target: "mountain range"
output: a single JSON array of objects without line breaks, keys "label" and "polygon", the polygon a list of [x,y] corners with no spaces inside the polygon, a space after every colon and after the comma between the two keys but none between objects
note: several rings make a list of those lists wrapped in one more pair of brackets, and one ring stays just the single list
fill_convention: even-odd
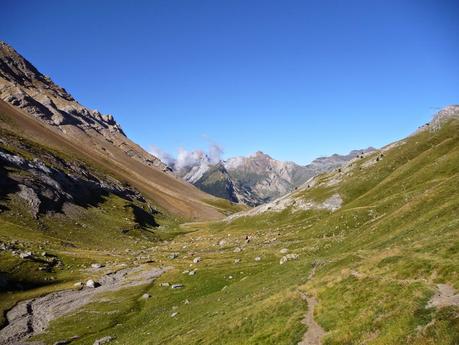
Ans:
[{"label": "mountain range", "polygon": [[246,157],[235,157],[215,163],[209,156],[202,152],[195,152],[196,159],[190,164],[176,169],[172,166],[177,175],[204,191],[215,196],[227,199],[232,202],[245,204],[251,206],[256,206],[273,200],[292,191],[309,179],[321,173],[336,169],[357,156],[373,151],[373,147],[361,150],[354,150],[345,156],[336,154],[326,157],[321,157],[314,160],[308,165],[302,166],[290,161],[279,161],[260,151]]}]

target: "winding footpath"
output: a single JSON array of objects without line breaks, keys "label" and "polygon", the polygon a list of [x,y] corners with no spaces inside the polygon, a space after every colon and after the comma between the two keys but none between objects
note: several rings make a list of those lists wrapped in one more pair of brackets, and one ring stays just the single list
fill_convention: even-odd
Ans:
[{"label": "winding footpath", "polygon": [[305,317],[301,322],[307,326],[307,330],[303,337],[302,341],[297,344],[299,345],[320,345],[321,341],[324,336],[326,332],[322,328],[314,319],[314,310],[317,303],[318,303],[316,298],[312,296],[308,296],[302,293],[301,297],[307,302],[308,308],[307,313]]},{"label": "winding footpath", "polygon": [[156,268],[145,266],[138,266],[133,268],[128,268],[107,274],[99,279],[100,286],[96,288],[90,288],[86,287],[80,290],[66,290],[54,292],[44,296],[20,302],[6,313],[7,325],[0,330],[0,345],[29,345],[33,343],[25,342],[28,338],[41,333],[48,327],[50,321],[70,313],[91,302],[96,295],[104,292],[115,291],[121,289],[150,283],[170,268]]}]

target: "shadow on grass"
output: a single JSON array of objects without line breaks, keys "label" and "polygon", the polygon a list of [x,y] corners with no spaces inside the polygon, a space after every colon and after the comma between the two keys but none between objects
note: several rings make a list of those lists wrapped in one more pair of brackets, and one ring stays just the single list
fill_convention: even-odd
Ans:
[{"label": "shadow on grass", "polygon": [[153,214],[147,212],[143,209],[133,204],[132,204],[128,207],[132,208],[135,222],[139,224],[142,228],[153,227],[158,227],[159,225],[156,221],[153,215],[159,213],[155,210]]},{"label": "shadow on grass", "polygon": [[6,272],[0,272],[0,293],[25,291],[30,290],[41,287],[51,285],[56,283],[56,281],[48,281],[35,279],[23,278],[19,279]]}]

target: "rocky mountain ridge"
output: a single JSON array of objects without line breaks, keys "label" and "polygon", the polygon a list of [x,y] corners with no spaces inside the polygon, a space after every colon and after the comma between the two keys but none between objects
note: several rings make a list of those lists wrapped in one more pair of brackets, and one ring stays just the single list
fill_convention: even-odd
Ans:
[{"label": "rocky mountain ridge", "polygon": [[[115,145],[131,157],[140,161],[145,165],[158,167],[164,171],[168,171],[167,166],[154,156],[149,154],[128,139],[120,126],[110,114],[105,115],[96,110],[88,109],[80,104],[63,88],[57,85],[48,77],[39,72],[35,67],[6,43],[0,41],[0,98],[36,117],[66,134],[73,132],[78,129],[92,136],[96,135]],[[104,150],[103,146],[98,149]]]},{"label": "rocky mountain ridge", "polygon": [[40,138],[40,143],[52,149],[61,150],[64,146],[69,155],[90,161],[116,179],[130,185],[161,209],[171,214],[190,219],[215,219],[222,216],[220,207],[215,206],[217,200],[212,196],[204,193],[192,185],[177,178],[161,160],[144,150],[128,138],[112,115],[104,115],[98,111],[87,108],[79,103],[63,88],[54,83],[51,79],[40,72],[14,49],[5,42],[0,42],[0,112],[1,118],[0,126],[18,135],[34,140]]}]

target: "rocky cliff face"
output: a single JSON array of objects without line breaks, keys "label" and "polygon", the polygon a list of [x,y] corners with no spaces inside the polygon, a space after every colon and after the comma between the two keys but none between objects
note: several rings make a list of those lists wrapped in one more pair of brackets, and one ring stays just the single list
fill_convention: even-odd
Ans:
[{"label": "rocky cliff face", "polygon": [[211,164],[208,158],[204,155],[193,165],[183,168],[176,172],[185,179],[208,193],[225,198],[233,202],[238,202],[253,206],[269,202],[292,191],[296,188],[315,175],[335,169],[358,156],[373,150],[372,147],[364,150],[355,150],[346,155],[335,154],[331,156],[317,158],[310,164],[302,166],[292,162],[275,160],[268,155],[259,151],[247,157],[234,157],[216,164]]},{"label": "rocky cliff face", "polygon": [[[60,155],[26,139],[18,136],[0,127],[0,201],[7,196],[11,199],[17,199],[26,207],[34,218],[47,213],[65,213],[71,211],[76,206],[84,207],[95,206],[103,202],[104,198],[112,194],[130,202],[134,201],[148,209],[148,213],[152,217],[156,212],[138,191],[112,177],[96,171],[77,159],[65,159]],[[130,206],[138,208],[134,203]]]},{"label": "rocky cliff face", "polygon": [[[5,101],[25,111],[66,134],[77,137],[85,134],[93,137],[97,137],[122,150],[128,155],[148,166],[155,166],[168,172],[168,168],[160,160],[143,150],[127,138],[119,125],[114,119],[112,115],[105,115],[95,110],[88,109],[80,104],[63,88],[57,85],[48,77],[39,72],[34,66],[19,54],[10,46],[4,42],[0,42],[0,99]],[[101,151],[106,152],[109,148],[99,143],[94,147]]]}]

